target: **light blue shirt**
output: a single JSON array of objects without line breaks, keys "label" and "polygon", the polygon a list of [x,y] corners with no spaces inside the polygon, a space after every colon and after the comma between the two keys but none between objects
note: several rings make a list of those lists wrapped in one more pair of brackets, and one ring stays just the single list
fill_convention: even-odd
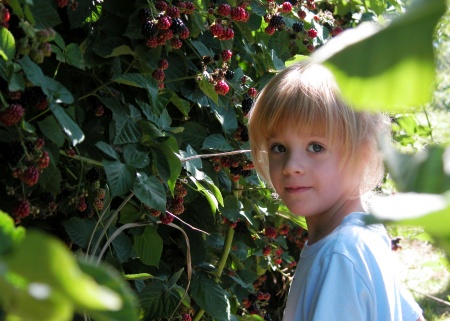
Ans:
[{"label": "light blue shirt", "polygon": [[421,309],[408,292],[402,290],[395,276],[396,269],[391,249],[391,241],[382,225],[364,225],[364,213],[350,213],[331,234],[311,245],[305,244],[291,286],[283,319],[285,321],[416,321],[422,313]]}]

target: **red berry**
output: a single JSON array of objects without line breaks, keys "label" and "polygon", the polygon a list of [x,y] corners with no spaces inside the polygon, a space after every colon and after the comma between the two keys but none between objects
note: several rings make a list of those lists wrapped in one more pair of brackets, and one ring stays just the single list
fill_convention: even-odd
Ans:
[{"label": "red berry", "polygon": [[228,4],[220,4],[217,11],[220,15],[225,17],[229,15],[230,15],[231,11],[231,6]]},{"label": "red berry", "polygon": [[35,185],[38,182],[39,178],[39,170],[34,166],[30,166],[26,168],[26,169],[20,176],[20,178],[26,185],[31,186]]},{"label": "red berry", "polygon": [[58,8],[62,8],[66,7],[69,1],[70,0],[56,0],[56,4]]},{"label": "red berry", "polygon": [[161,217],[161,219],[160,219],[162,224],[167,224],[165,225],[172,223],[174,219],[174,216],[170,214],[166,214],[165,216]]},{"label": "red berry", "polygon": [[312,28],[308,30],[308,36],[311,38],[315,38],[317,35],[317,31],[314,29]]},{"label": "red berry", "polygon": [[50,158],[48,152],[46,151],[44,151],[40,158],[38,160],[37,164],[39,168],[40,169],[44,169],[48,167],[50,162]]},{"label": "red berry", "polygon": [[19,200],[15,205],[12,211],[12,214],[17,218],[22,218],[27,217],[30,213],[30,205],[29,201],[25,199],[26,200]]},{"label": "red berry", "polygon": [[265,300],[265,294],[261,291],[260,290],[257,294],[257,298],[260,302],[261,301]]},{"label": "red berry", "polygon": [[158,39],[156,37],[152,37],[146,40],[146,46],[152,48],[156,48],[158,45]]},{"label": "red berry", "polygon": [[214,88],[216,92],[220,95],[225,95],[229,90],[229,86],[226,81],[222,80],[221,80],[217,82]]},{"label": "red berry", "polygon": [[158,23],[157,25],[159,30],[165,30],[169,29],[172,24],[172,18],[168,16],[164,15],[165,16],[160,16],[158,19]]},{"label": "red berry", "polygon": [[341,33],[342,31],[343,33],[343,28],[339,26],[336,27],[331,31],[331,35],[334,36],[335,36]]},{"label": "red berry", "polygon": [[264,31],[265,31],[265,33],[269,35],[273,35],[276,30],[277,29],[273,26],[270,25],[266,27]]},{"label": "red berry", "polygon": [[191,2],[189,1],[184,3],[186,4],[185,9],[186,9],[185,13],[190,14],[195,10],[195,6],[193,2]]},{"label": "red berry", "polygon": [[163,82],[165,77],[165,74],[163,70],[158,68],[154,71],[153,71],[152,75],[154,79],[155,78],[158,82]]},{"label": "red berry", "polygon": [[249,97],[253,97],[252,98],[256,97],[258,92],[257,92],[256,88],[252,87],[250,89],[249,87],[247,94],[248,92]]},{"label": "red berry", "polygon": [[265,228],[265,233],[264,233],[266,237],[271,238],[276,238],[277,234],[276,230],[274,230],[276,229],[270,226],[269,226]]},{"label": "red berry", "polygon": [[166,15],[167,15],[173,18],[179,18],[180,16],[180,9],[177,7],[173,6],[166,8]]},{"label": "red berry", "polygon": [[232,8],[230,14],[232,20],[240,22],[244,22],[249,19],[248,18],[247,15],[248,15],[247,11],[242,7],[234,7],[236,8]]},{"label": "red berry", "polygon": [[283,4],[281,6],[281,10],[282,12],[286,12],[286,13],[291,11],[292,9],[292,4],[290,2],[286,1],[287,2],[283,2]]},{"label": "red berry", "polygon": [[160,59],[158,62],[158,68],[160,68],[162,70],[166,70],[168,68],[169,64],[167,60],[165,59]]},{"label": "red berry", "polygon": [[170,42],[170,43],[172,47],[172,48],[177,49],[178,49],[182,47],[182,41],[178,38],[173,38]]},{"label": "red berry", "polygon": [[298,10],[298,15],[300,18],[301,19],[305,19],[307,14],[306,13],[305,11],[301,10],[299,12]]},{"label": "red berry", "polygon": [[221,52],[221,56],[224,62],[225,61],[229,61],[231,59],[232,55],[232,51],[227,49],[225,49]]},{"label": "red berry", "polygon": [[221,40],[229,40],[234,38],[234,33],[233,29],[229,28],[225,28],[227,29],[224,29],[223,34],[222,33],[221,37],[218,37],[220,41]]},{"label": "red berry", "polygon": [[186,29],[185,27],[179,35],[179,38],[182,39],[187,39],[189,37],[190,33],[189,29],[186,26]]},{"label": "red berry", "polygon": [[8,107],[0,112],[0,123],[1,123],[6,126],[11,126],[19,122],[22,118],[25,112],[24,108],[19,104],[10,104]]},{"label": "red berry", "polygon": [[10,13],[8,9],[8,8],[3,7],[5,8],[3,8],[2,16],[2,20],[4,24],[8,24],[7,23],[10,19]]},{"label": "red berry", "polygon": [[165,11],[166,10],[168,6],[167,2],[160,0],[161,1],[157,1],[155,5],[156,8],[161,11]]},{"label": "red berry", "polygon": [[313,52],[315,48],[314,45],[310,44],[307,45],[307,49],[309,52]]},{"label": "red berry", "polygon": [[269,256],[271,253],[271,247],[267,245],[268,246],[264,246],[262,251],[264,256]]},{"label": "red berry", "polygon": [[72,157],[74,157],[76,154],[75,150],[71,148],[67,150],[66,151],[67,156]]},{"label": "red berry", "polygon": [[190,314],[183,314],[182,317],[182,321],[192,321],[192,318]]},{"label": "red berry", "polygon": [[152,210],[151,208],[150,213],[153,217],[159,217],[161,214],[161,212],[157,210],[153,209]]},{"label": "red berry", "polygon": [[37,149],[41,149],[43,146],[44,148],[45,142],[43,138],[38,138],[35,143],[35,148]]},{"label": "red berry", "polygon": [[217,23],[214,23],[210,28],[210,30],[213,35],[214,36],[220,39],[224,33],[225,31],[222,25]]}]

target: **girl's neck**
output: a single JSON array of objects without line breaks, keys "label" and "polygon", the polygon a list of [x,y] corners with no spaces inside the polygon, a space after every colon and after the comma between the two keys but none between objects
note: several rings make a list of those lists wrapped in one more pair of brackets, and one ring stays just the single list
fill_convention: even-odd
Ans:
[{"label": "girl's neck", "polygon": [[339,226],[344,218],[348,215],[353,212],[365,212],[360,198],[355,199],[347,200],[337,208],[331,209],[327,212],[318,215],[314,215],[306,217],[306,221],[308,228],[308,244],[310,245],[315,243],[322,239],[334,231],[335,228]]}]

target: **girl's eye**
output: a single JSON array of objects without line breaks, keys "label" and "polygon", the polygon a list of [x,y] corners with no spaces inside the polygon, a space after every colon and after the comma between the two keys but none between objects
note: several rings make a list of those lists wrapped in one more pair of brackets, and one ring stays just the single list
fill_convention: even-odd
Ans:
[{"label": "girl's eye", "polygon": [[315,143],[312,143],[308,145],[307,150],[314,153],[319,153],[323,151],[324,149],[324,147],[319,144]]},{"label": "girl's eye", "polygon": [[281,153],[286,151],[286,150],[285,146],[284,146],[280,144],[276,144],[271,147],[271,151],[275,153]]}]

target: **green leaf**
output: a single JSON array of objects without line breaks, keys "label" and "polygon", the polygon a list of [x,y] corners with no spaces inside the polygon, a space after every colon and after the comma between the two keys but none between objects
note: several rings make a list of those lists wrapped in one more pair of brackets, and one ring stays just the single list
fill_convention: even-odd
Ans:
[{"label": "green leaf", "polygon": [[134,56],[135,54],[133,50],[128,46],[124,45],[122,45],[113,49],[113,51],[109,54],[104,57],[107,58],[114,57],[118,56],[125,55],[130,55]]},{"label": "green leaf", "polygon": [[134,184],[133,189],[135,194],[138,199],[146,205],[163,213],[165,213],[166,207],[166,193],[164,187],[158,178],[154,176],[148,177],[144,172],[138,172]]},{"label": "green leaf", "polygon": [[59,147],[63,145],[65,140],[61,127],[58,123],[56,119],[53,115],[47,116],[44,120],[37,122],[40,129],[45,136],[47,138],[54,143]]},{"label": "green leaf", "polygon": [[185,129],[182,134],[182,137],[185,143],[194,147],[201,147],[207,135],[207,131],[206,130],[203,126],[198,123],[194,122],[187,122],[183,125]]},{"label": "green leaf", "polygon": [[[109,108],[113,111],[113,118],[115,122],[115,131],[114,144],[121,144],[136,143],[140,141],[141,133],[140,127],[138,122],[141,118],[139,111],[135,107],[131,106],[125,106],[119,99],[109,98],[102,98],[101,101]],[[129,114],[128,115],[127,110],[129,110]]]},{"label": "green leaf", "polygon": [[160,175],[164,182],[168,184],[170,190],[173,191],[175,183],[179,176],[181,171],[182,167],[180,160],[176,154],[179,152],[177,142],[174,137],[170,137],[162,143],[152,148],[156,155],[157,159],[157,166],[159,177]]},{"label": "green leaf", "polygon": [[214,52],[209,48],[199,41],[191,41],[191,43],[197,51],[200,56],[208,56],[212,57],[214,56]]},{"label": "green leaf", "polygon": [[111,190],[111,197],[119,196],[120,195],[124,195],[130,192],[133,186],[134,181],[135,177],[135,169],[128,165],[122,163],[118,161],[103,160],[102,162],[104,167],[108,182],[110,186]]},{"label": "green leaf", "polygon": [[218,104],[218,95],[214,88],[214,87],[209,81],[207,77],[203,77],[199,82],[199,87],[205,95],[211,99],[214,103]]},{"label": "green leaf", "polygon": [[202,274],[196,274],[191,283],[191,296],[200,307],[215,320],[220,321],[230,321],[230,303],[224,290],[213,280]]},{"label": "green leaf", "polygon": [[168,288],[166,284],[161,281],[155,281],[148,285],[143,289],[139,295],[140,304],[143,308],[145,312],[145,320],[153,320],[163,318],[169,318],[175,310],[177,306],[181,299],[181,287],[176,287]]},{"label": "green leaf", "polygon": [[93,231],[95,227],[95,222],[91,220],[83,219],[77,217],[73,217],[68,220],[63,222],[64,228],[67,234],[73,242],[82,248],[87,248]]},{"label": "green leaf", "polygon": [[33,4],[30,9],[35,21],[35,28],[40,29],[51,28],[61,23],[59,16],[55,8],[49,0],[33,0]]},{"label": "green leaf", "polygon": [[220,212],[228,219],[233,222],[236,222],[240,215],[239,213],[241,208],[241,205],[238,199],[233,195],[229,195],[225,197],[223,206],[219,207]]},{"label": "green leaf", "polygon": [[407,226],[421,226],[446,252],[450,256],[450,191],[443,194],[407,193],[398,193],[388,197],[379,196],[371,200],[371,206],[370,211],[374,216],[367,219],[368,223],[372,223],[373,219],[384,222],[390,222],[395,221],[396,224],[401,224]]},{"label": "green leaf", "polygon": [[25,229],[20,226],[16,227],[14,222],[11,216],[0,210],[0,255],[7,253],[13,246],[21,241],[25,234]]},{"label": "green leaf", "polygon": [[8,269],[19,275],[30,284],[37,283],[47,287],[51,294],[54,291],[60,295],[72,301],[75,306],[81,309],[104,310],[111,310],[118,311],[122,306],[122,300],[116,293],[105,287],[100,286],[91,278],[83,273],[80,269],[74,257],[63,243],[58,240],[37,231],[28,231],[26,236],[13,252],[5,257],[4,261]]},{"label": "green leaf", "polygon": [[103,152],[107,155],[116,160],[119,160],[120,158],[119,154],[114,149],[113,147],[105,142],[100,141],[95,144],[96,148],[97,147]]},{"label": "green leaf", "polygon": [[15,53],[15,41],[14,37],[10,31],[6,28],[0,28],[0,57],[2,57],[5,61],[9,61],[10,60],[14,57]]},{"label": "green leaf", "polygon": [[56,104],[50,101],[50,108],[56,118],[61,126],[63,130],[69,138],[71,145],[74,146],[83,141],[85,137],[84,134],[76,122],[73,121],[71,117],[67,114],[63,108]]},{"label": "green leaf", "polygon": [[48,167],[43,171],[39,177],[39,186],[44,190],[55,195],[59,194],[61,191],[61,186],[62,178],[61,173],[59,169],[54,162],[51,161]]},{"label": "green leaf", "polygon": [[373,24],[363,24],[353,30],[347,31],[328,42],[312,55],[316,60],[325,64],[334,74],[346,100],[358,109],[394,111],[422,105],[430,101],[435,74],[434,56],[432,43],[435,26],[446,9],[446,0],[437,0],[435,1],[416,1],[410,9],[383,29],[377,31]]},{"label": "green leaf", "polygon": [[141,261],[146,264],[152,266],[158,267],[162,253],[163,247],[163,243],[162,239],[157,232],[155,228],[151,226],[147,226],[142,234],[134,236],[134,246],[137,253]]},{"label": "green leaf", "polygon": [[128,145],[124,148],[123,152],[125,163],[132,166],[136,168],[143,168],[147,166],[149,164],[150,160],[147,153],[143,152],[137,150],[135,146]]},{"label": "green leaf", "polygon": [[[125,233],[121,233],[116,236],[112,242],[113,249],[114,249],[115,256],[121,263],[125,262],[129,261],[128,260],[131,256],[133,249],[132,243],[128,237]],[[109,238],[117,229],[117,227],[113,226],[108,230]]]},{"label": "green leaf", "polygon": [[228,142],[224,136],[220,134],[214,134],[209,136],[204,140],[203,144],[202,149],[207,149],[219,151],[231,151],[234,149],[233,148]]},{"label": "green leaf", "polygon": [[86,69],[85,68],[85,64],[82,51],[81,50],[77,43],[71,43],[65,48],[64,52],[65,62],[69,64],[82,70]]}]

